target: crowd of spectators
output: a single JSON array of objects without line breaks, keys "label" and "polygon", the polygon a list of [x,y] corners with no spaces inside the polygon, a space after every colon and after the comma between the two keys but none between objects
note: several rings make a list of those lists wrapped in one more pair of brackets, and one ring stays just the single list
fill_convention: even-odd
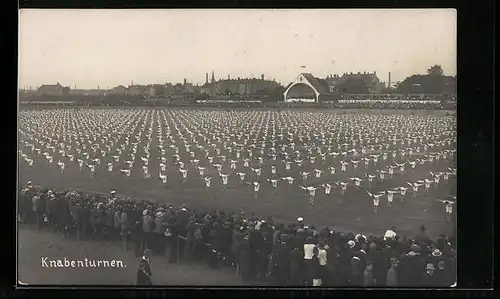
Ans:
[{"label": "crowd of spectators", "polygon": [[338,108],[357,109],[423,109],[425,110],[456,109],[456,97],[452,96],[449,98],[438,98],[425,95],[409,95],[405,96],[394,94],[384,94],[382,95],[343,95],[338,103]]},{"label": "crowd of spectators", "polygon": [[329,227],[317,228],[300,217],[293,224],[276,224],[271,217],[261,218],[252,215],[238,214],[221,211],[199,211],[183,206],[179,208],[150,201],[133,198],[116,198],[114,190],[108,195],[69,191],[58,192],[29,184],[20,191],[18,220],[22,223],[30,224],[40,229],[53,230],[66,238],[111,240],[122,241],[125,250],[129,250],[139,257],[147,248],[154,254],[164,256],[171,263],[187,260],[206,262],[212,267],[234,267],[236,274],[246,281],[260,281],[279,286],[301,286],[386,287],[449,287],[456,282],[456,258],[454,237],[448,238],[442,234],[435,242],[428,237],[424,225],[420,229],[420,233],[412,238],[398,236],[396,227],[390,229],[382,236],[366,236],[361,234],[333,232]]}]

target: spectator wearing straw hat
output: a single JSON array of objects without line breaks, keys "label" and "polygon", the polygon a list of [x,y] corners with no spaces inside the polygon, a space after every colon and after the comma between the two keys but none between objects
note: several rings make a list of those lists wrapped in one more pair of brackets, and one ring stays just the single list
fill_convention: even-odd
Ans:
[{"label": "spectator wearing straw hat", "polygon": [[113,191],[110,191],[111,198],[110,199],[111,201],[115,201],[116,199],[116,190],[111,190]]},{"label": "spectator wearing straw hat", "polygon": [[303,220],[304,221],[303,217],[299,217],[297,218],[297,222],[296,224],[297,228],[303,228],[305,224],[304,224]]},{"label": "spectator wearing straw hat", "polygon": [[437,264],[438,261],[443,258],[443,253],[438,248],[432,247],[431,246],[432,250],[429,257],[429,262],[432,262],[433,264]]}]

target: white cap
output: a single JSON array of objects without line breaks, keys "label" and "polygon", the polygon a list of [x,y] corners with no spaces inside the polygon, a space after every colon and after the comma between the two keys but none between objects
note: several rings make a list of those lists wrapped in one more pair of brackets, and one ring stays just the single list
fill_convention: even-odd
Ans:
[{"label": "white cap", "polygon": [[116,192],[117,191],[113,190],[112,189],[111,194],[115,194]]},{"label": "white cap", "polygon": [[395,232],[391,230],[387,230],[385,233],[384,238],[384,240],[388,238],[392,239],[393,238],[397,235],[396,234]]},{"label": "white cap", "polygon": [[183,211],[187,211],[187,209],[185,208],[180,209]]},{"label": "white cap", "polygon": [[297,220],[298,222],[302,222],[303,220],[303,218],[302,217],[298,217]]}]

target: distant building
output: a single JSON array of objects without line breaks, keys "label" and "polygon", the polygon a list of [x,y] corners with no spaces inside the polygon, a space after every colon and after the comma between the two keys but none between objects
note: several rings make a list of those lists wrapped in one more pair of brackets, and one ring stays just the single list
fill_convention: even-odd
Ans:
[{"label": "distant building", "polygon": [[58,96],[62,96],[69,93],[69,89],[68,87],[64,87],[58,82],[57,84],[53,85],[42,85],[38,88],[37,92],[39,95]]},{"label": "distant building", "polygon": [[193,85],[194,84],[188,83],[185,81],[183,85],[184,93],[194,93],[195,91],[195,89]]},{"label": "distant building", "polygon": [[85,93],[88,93],[88,90],[82,89],[71,89],[69,92],[70,95],[85,95]]},{"label": "distant building", "polygon": [[164,95],[171,95],[175,93],[175,89],[174,85],[173,85],[170,83],[166,83],[163,87],[164,92],[163,90]]},{"label": "distant building", "polygon": [[371,73],[367,72],[360,73],[362,72],[352,73],[345,73],[341,75],[328,75],[325,79],[328,83],[330,92],[347,93],[355,94],[378,93],[382,91],[385,87],[385,84],[378,79],[376,72]]},{"label": "distant building", "polygon": [[149,93],[149,91],[147,87],[146,86],[138,85],[132,85],[128,87],[127,91],[127,95],[134,96],[142,96]]},{"label": "distant building", "polygon": [[156,97],[157,91],[155,87],[156,86],[151,85],[149,86],[148,87],[148,93],[147,91],[148,97]]},{"label": "distant building", "polygon": [[120,85],[116,87],[115,87],[107,92],[108,95],[114,95],[123,96],[127,95],[127,88],[124,86]]},{"label": "distant building", "polygon": [[82,95],[89,96],[102,96],[106,95],[107,91],[106,90],[98,89],[92,89],[88,90],[85,90],[84,94]]},{"label": "distant building", "polygon": [[211,95],[228,95],[235,94],[244,95],[262,93],[268,90],[272,90],[281,85],[273,80],[265,80],[263,75],[261,75],[261,78],[241,78],[231,79],[231,75],[228,75],[228,79],[220,80],[215,80],[214,73],[212,73],[212,77],[210,82],[206,82],[203,86],[200,87],[200,92]]}]

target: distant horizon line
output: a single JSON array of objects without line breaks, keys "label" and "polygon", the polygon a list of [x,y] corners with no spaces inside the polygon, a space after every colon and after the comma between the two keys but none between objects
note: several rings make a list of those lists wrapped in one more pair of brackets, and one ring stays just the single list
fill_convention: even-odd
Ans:
[{"label": "distant horizon line", "polygon": [[[149,84],[134,83],[134,79],[128,82],[132,84],[119,84],[112,87],[106,86],[107,89],[112,89],[116,87],[122,86],[126,87],[135,86],[140,86],[165,85],[169,84],[174,85],[180,84],[184,85],[184,82],[182,81],[175,83],[170,82],[160,83],[147,83]],[[337,75],[341,76],[346,75],[367,74],[374,74],[378,76],[377,71],[367,72],[368,71],[361,72],[349,72],[335,73],[327,74],[324,78],[314,76],[317,78],[324,79],[330,76]],[[232,80],[250,80],[254,79],[258,80],[262,80],[262,78],[256,77],[236,77],[234,78],[231,77],[227,78],[217,78],[214,82]],[[45,83],[37,85],[34,85],[35,89],[40,87],[44,85],[55,85],[59,84],[64,87],[77,87],[77,84],[69,84],[65,85],[58,82],[50,84]],[[187,78],[184,78],[186,84],[191,84],[200,87],[208,83],[209,84],[213,82],[211,80],[202,83],[194,83],[194,81],[187,81]],[[274,78],[270,79],[269,77],[263,79],[266,81],[273,81],[283,86],[287,86],[284,84],[280,81],[278,81]],[[94,86],[98,88],[75,88],[73,89],[90,90],[96,89],[101,91],[100,84]],[[19,90],[29,90],[34,86],[28,84],[26,89],[26,84],[24,88],[18,87]],[[305,70],[297,74],[297,76],[303,73],[309,73],[314,75],[312,72]],[[410,77],[414,75],[426,75],[424,74],[411,74],[407,76],[406,75],[405,79]],[[457,75],[455,74],[451,75],[443,74],[444,76],[448,76],[453,77]],[[385,83],[387,81],[379,79],[381,83]],[[397,80],[390,83],[394,83],[403,80]]]}]

